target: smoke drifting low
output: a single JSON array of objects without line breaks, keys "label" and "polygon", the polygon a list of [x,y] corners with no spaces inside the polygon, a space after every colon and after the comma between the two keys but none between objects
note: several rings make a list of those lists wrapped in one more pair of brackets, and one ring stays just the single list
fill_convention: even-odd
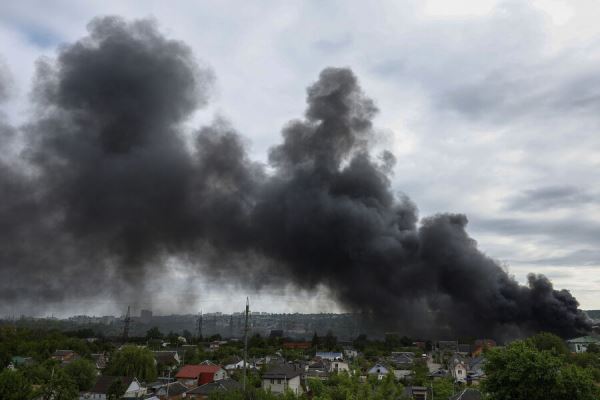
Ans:
[{"label": "smoke drifting low", "polygon": [[283,142],[269,151],[269,168],[248,158],[242,137],[223,120],[193,132],[193,146],[183,126],[193,112],[207,103],[213,80],[211,71],[200,66],[186,44],[163,37],[151,20],[129,22],[113,17],[92,20],[87,37],[60,49],[56,61],[40,61],[33,96],[37,116],[20,129],[0,125],[0,143],[5,150],[19,142],[25,145],[17,158],[7,152],[0,159],[0,187],[3,193],[0,208],[0,296],[3,302],[59,302],[66,297],[84,298],[100,291],[124,298],[148,295],[145,286],[148,276],[163,273],[165,263],[174,258],[219,279],[234,279],[257,288],[293,283],[308,290],[325,284],[346,308],[368,314],[384,327],[418,333],[447,330],[457,334],[486,335],[542,330],[569,336],[590,329],[576,301],[567,291],[556,291],[544,276],[530,275],[528,287],[517,284],[497,263],[482,253],[466,232],[467,218],[462,215],[438,215],[419,220],[416,206],[407,198],[394,195],[389,182],[396,158],[389,152],[373,155],[370,146],[377,134],[371,125],[378,108],[362,91],[351,69],[327,67],[308,89],[305,117],[289,122],[282,130]]}]

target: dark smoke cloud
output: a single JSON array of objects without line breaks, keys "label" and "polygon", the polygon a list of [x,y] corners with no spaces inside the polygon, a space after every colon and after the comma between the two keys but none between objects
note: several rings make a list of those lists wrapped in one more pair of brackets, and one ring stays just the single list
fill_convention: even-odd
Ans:
[{"label": "dark smoke cloud", "polygon": [[569,336],[589,329],[576,300],[567,291],[556,291],[545,277],[530,275],[528,286],[519,285],[494,261],[480,252],[466,231],[467,218],[462,215],[438,215],[419,221],[416,206],[405,196],[394,195],[389,182],[395,159],[388,151],[374,157],[369,145],[378,134],[371,123],[378,109],[362,91],[353,72],[345,68],[326,68],[308,91],[306,116],[283,127],[283,142],[269,151],[270,169],[248,158],[242,137],[221,119],[192,133],[192,146],[182,124],[207,101],[214,75],[208,69],[200,67],[186,44],[163,37],[152,21],[129,22],[114,17],[92,20],[89,36],[60,49],[57,60],[40,62],[34,93],[38,116],[21,129],[26,145],[19,162],[27,167],[18,169],[8,164],[0,164],[0,186],[4,194],[0,213],[1,279],[0,294],[4,300],[59,302],[70,296],[84,298],[90,285],[122,299],[148,295],[144,284],[148,276],[163,273],[163,265],[172,258],[209,271],[215,279],[235,279],[257,288],[293,282],[297,287],[311,289],[325,284],[346,308],[363,312],[384,328],[424,334],[433,332],[477,335],[546,330]]}]

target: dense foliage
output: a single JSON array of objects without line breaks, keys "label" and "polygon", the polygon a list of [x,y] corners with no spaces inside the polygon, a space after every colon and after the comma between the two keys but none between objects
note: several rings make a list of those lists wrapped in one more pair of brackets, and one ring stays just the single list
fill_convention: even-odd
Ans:
[{"label": "dense foliage", "polygon": [[[92,353],[104,353],[110,361],[103,373],[109,375],[137,377],[141,382],[149,382],[164,374],[176,372],[177,365],[156,363],[152,350],[179,350],[179,355],[187,365],[207,360],[223,365],[238,362],[243,353],[243,343],[235,340],[221,343],[218,349],[207,349],[207,342],[200,343],[196,337],[182,341],[181,337],[190,336],[189,332],[164,334],[154,327],[143,337],[130,339],[132,344],[118,348],[103,338],[88,340],[93,331],[81,330],[62,333],[58,331],[8,327],[0,327],[0,360],[3,369],[0,375],[0,400],[28,400],[33,398],[53,400],[75,400],[79,392],[91,389],[99,373],[91,358]],[[462,388],[450,379],[431,380],[425,360],[421,356],[423,349],[413,347],[411,338],[388,335],[382,340],[370,340],[363,334],[354,341],[355,348],[361,351],[361,355],[349,363],[350,371],[330,375],[328,380],[310,379],[305,386],[308,392],[296,397],[292,392],[277,395],[261,390],[261,375],[267,368],[263,365],[259,371],[248,371],[247,392],[234,391],[218,392],[211,395],[211,400],[273,400],[277,399],[352,400],[399,400],[404,398],[404,385],[428,386],[433,393],[433,400],[446,400]],[[490,400],[590,400],[600,398],[600,347],[591,345],[587,353],[575,354],[570,352],[562,339],[552,334],[541,333],[524,340],[514,342],[505,347],[485,350],[487,378],[481,386]],[[283,345],[287,339],[254,335],[248,340],[250,358],[278,355],[289,361],[307,361],[312,359],[317,351],[343,351],[333,334],[323,336],[313,335],[311,347],[304,349],[286,349]],[[382,379],[365,374],[377,362],[394,369],[385,359],[393,351],[407,351],[415,354],[410,381],[398,382],[391,373]],[[50,357],[57,348],[74,350],[80,357],[64,365]],[[125,389],[118,379],[110,388],[110,397],[117,399]],[[15,371],[3,368],[12,362],[18,364]],[[241,381],[241,370],[232,373],[232,378]],[[186,342],[197,343],[182,350],[181,345]]]},{"label": "dense foliage", "polygon": [[30,399],[32,392],[32,388],[30,383],[22,373],[4,369],[0,374],[0,399],[7,400],[26,400]]},{"label": "dense foliage", "polygon": [[116,376],[127,376],[136,377],[139,381],[151,382],[155,380],[157,376],[157,371],[155,366],[155,362],[153,354],[149,349],[136,346],[126,346],[114,353],[111,358],[109,364],[106,369],[106,374]]},{"label": "dense foliage", "polygon": [[572,363],[567,355],[563,354],[553,346],[546,346],[547,341],[543,340],[544,345],[539,348],[536,340],[515,341],[503,349],[492,349],[486,353],[487,362],[485,367],[487,378],[484,382],[484,387],[492,400],[596,400],[600,394],[594,382],[592,373]]}]

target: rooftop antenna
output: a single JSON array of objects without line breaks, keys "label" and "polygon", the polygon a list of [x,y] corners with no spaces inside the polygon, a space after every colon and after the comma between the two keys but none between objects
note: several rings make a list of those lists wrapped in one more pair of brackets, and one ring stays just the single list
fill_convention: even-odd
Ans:
[{"label": "rooftop antenna", "polygon": [[123,339],[124,343],[126,343],[128,339],[129,333],[130,324],[131,320],[130,313],[130,306],[128,306],[127,313],[124,320]]},{"label": "rooftop antenna", "polygon": [[247,296],[245,312],[244,340],[243,368],[242,392],[246,391],[247,369],[247,365],[248,343],[248,333],[249,327],[248,323],[249,313],[249,300]]}]

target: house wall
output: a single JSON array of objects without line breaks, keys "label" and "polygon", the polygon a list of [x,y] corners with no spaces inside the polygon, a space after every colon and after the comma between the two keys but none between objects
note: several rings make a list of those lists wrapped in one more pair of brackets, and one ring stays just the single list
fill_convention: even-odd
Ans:
[{"label": "house wall", "polygon": [[262,384],[262,388],[267,391],[269,390],[275,394],[281,394],[285,392],[286,388],[288,388],[295,394],[301,394],[300,383],[300,377],[298,376],[288,380],[284,379],[263,379]]},{"label": "house wall", "polygon": [[335,361],[333,361],[330,366],[330,372],[336,372],[349,371],[349,367],[347,363],[343,362]]},{"label": "house wall", "polygon": [[187,379],[181,378],[177,380],[186,386],[190,387],[194,387],[198,385],[197,382],[199,382],[195,379]]},{"label": "house wall", "polygon": [[454,374],[453,374],[456,381],[465,382],[466,382],[467,373],[465,366],[461,364],[457,364],[454,368]]},{"label": "house wall", "polygon": [[220,369],[214,374],[214,378],[212,378],[216,381],[224,379],[227,377],[227,374],[225,370],[224,369]]},{"label": "house wall", "polygon": [[371,368],[368,372],[369,375],[376,375],[378,380],[382,380],[389,372],[389,370],[383,366],[381,365],[375,365],[375,366]]},{"label": "house wall", "polygon": [[576,343],[571,347],[574,347],[575,352],[580,353],[587,352],[588,343]]},{"label": "house wall", "polygon": [[106,400],[106,396],[105,394],[91,393],[83,393],[79,395],[79,400]]}]

